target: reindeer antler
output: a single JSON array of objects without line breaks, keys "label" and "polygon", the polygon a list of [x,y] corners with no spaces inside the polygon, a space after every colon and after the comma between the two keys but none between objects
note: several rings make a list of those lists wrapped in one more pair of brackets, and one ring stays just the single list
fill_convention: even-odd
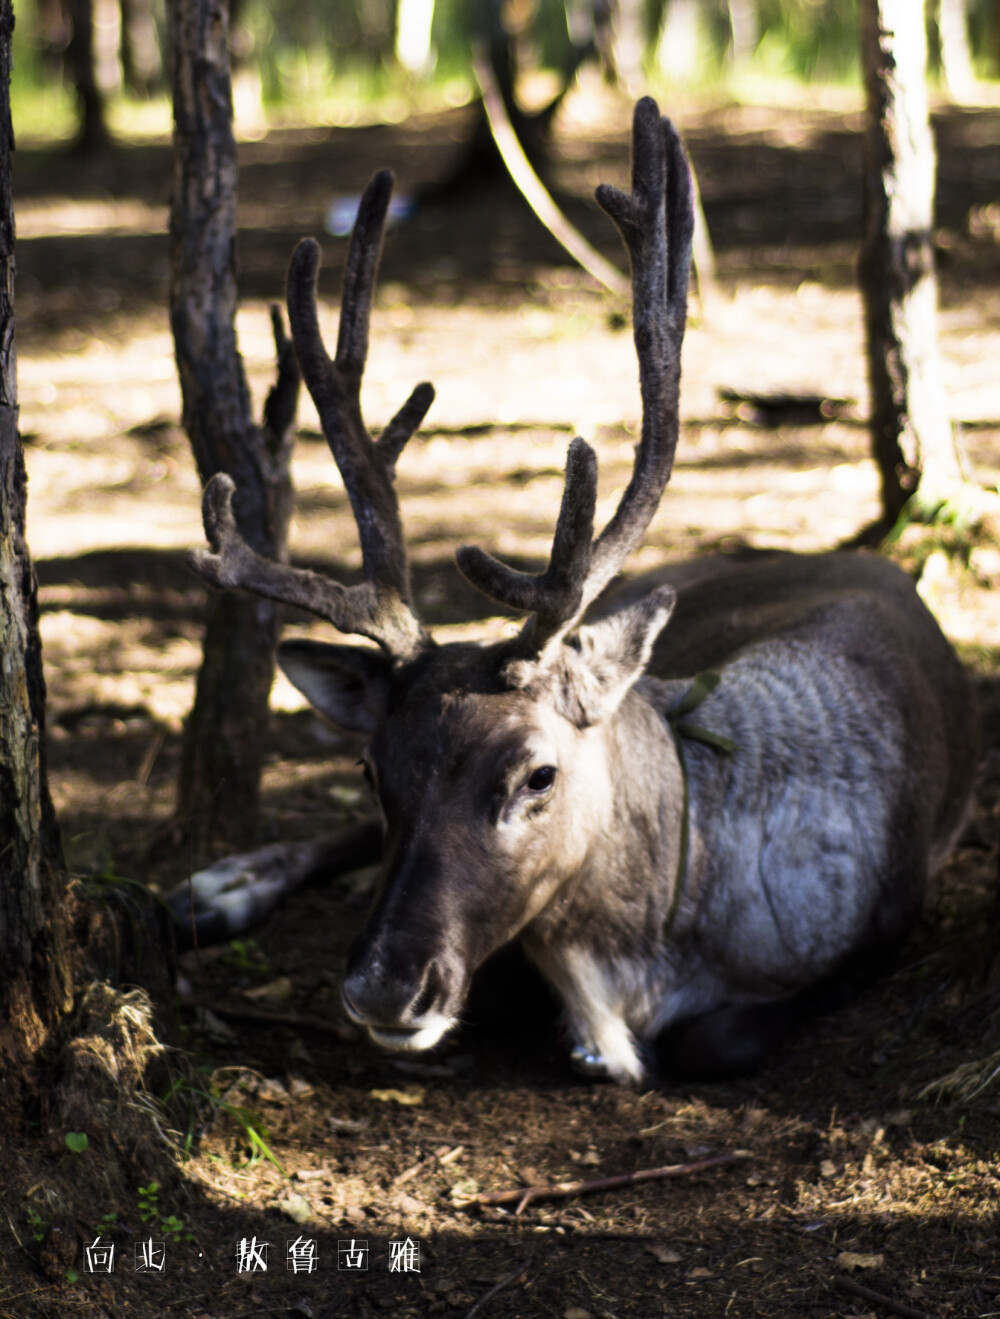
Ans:
[{"label": "reindeer antler", "polygon": [[[693,226],[691,179],[680,137],[649,97],[636,105],[633,126],[632,186],[629,194],[602,184],[596,198],[623,234],[632,269],[634,339],[638,356],[643,420],[632,476],[612,519],[593,541],[598,466],[592,449],[579,437],[570,444],[563,497],[548,567],[537,576],[513,570],[476,547],[462,546],[457,555],[460,569],[473,584],[500,603],[531,614],[515,649],[523,656],[537,655],[560,641],[619,570],[651,521],[671,472],[679,432],[678,395]],[[435,397],[431,384],[419,384],[375,442],[365,428],[360,407],[360,389],[368,348],[370,309],[393,176],[384,170],[374,177],[362,197],[348,253],[336,356],[329,359],[319,329],[316,300],[319,246],[311,239],[297,246],[289,270],[287,299],[294,346],[302,372],[351,502],[361,541],[365,582],[351,588],[314,573],[261,558],[240,537],[232,511],[233,483],[228,474],[216,474],[205,487],[203,517],[212,552],[193,551],[189,557],[196,570],[215,586],[245,589],[305,609],[329,620],[340,631],[368,636],[399,661],[411,658],[432,642],[413,609],[405,547],[393,483],[395,463]]]},{"label": "reindeer antler", "polygon": [[621,568],[653,517],[671,472],[679,433],[680,355],[686,320],[687,292],[693,230],[692,185],[686,157],[678,133],[649,97],[636,104],[633,123],[632,185],[629,194],[604,184],[597,189],[597,200],[618,227],[628,250],[632,272],[634,337],[639,364],[643,421],[631,479],[611,520],[592,544],[598,468],[593,450],[579,437],[570,444],[564,493],[548,567],[534,576],[510,568],[475,546],[462,546],[457,553],[458,566],[472,584],[503,605],[532,612],[516,648],[523,654],[539,654],[562,639]]},{"label": "reindeer antler", "polygon": [[300,607],[329,620],[339,631],[368,636],[397,661],[411,658],[432,642],[413,610],[405,546],[393,482],[396,461],[433,402],[433,386],[420,383],[375,443],[363,423],[359,393],[367,356],[372,296],[393,179],[389,170],[376,173],[362,197],[351,240],[346,267],[336,356],[329,359],[319,327],[315,297],[320,248],[312,238],[301,241],[293,254],[288,276],[287,299],[293,341],[299,364],[351,502],[360,537],[365,581],[358,586],[345,586],[313,572],[266,560],[252,551],[239,534],[232,511],[234,484],[228,474],[216,474],[205,486],[202,516],[212,551],[194,550],[189,557],[193,567],[214,586],[243,589]]}]

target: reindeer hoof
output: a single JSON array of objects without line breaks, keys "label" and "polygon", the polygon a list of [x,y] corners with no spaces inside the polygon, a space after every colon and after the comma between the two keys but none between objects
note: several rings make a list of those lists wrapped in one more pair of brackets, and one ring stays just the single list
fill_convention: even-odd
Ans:
[{"label": "reindeer hoof", "polygon": [[570,1061],[573,1068],[578,1074],[593,1079],[607,1079],[610,1074],[608,1066],[604,1058],[585,1045],[575,1045],[571,1051],[570,1056]]}]

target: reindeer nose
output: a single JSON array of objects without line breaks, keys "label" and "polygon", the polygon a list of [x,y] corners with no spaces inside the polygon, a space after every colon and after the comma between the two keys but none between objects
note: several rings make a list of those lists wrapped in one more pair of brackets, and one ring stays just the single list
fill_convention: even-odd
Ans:
[{"label": "reindeer nose", "polygon": [[388,1028],[406,1028],[418,1025],[446,993],[445,979],[436,961],[401,957],[376,957],[362,960],[349,968],[342,987],[342,998],[348,1013],[358,1024]]}]

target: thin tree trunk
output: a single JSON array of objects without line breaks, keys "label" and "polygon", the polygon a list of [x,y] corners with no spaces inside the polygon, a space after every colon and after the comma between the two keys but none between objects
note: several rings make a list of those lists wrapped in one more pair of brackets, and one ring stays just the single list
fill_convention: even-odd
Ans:
[{"label": "thin tree trunk", "polygon": [[79,109],[79,122],[75,146],[79,151],[90,152],[105,146],[109,140],[105,117],[104,98],[97,81],[94,35],[94,13],[92,0],[67,0],[67,7],[71,17],[72,33],[66,52],[66,61],[75,90]]},{"label": "thin tree trunk", "polygon": [[752,58],[760,39],[759,18],[755,0],[728,0],[728,11],[731,39],[731,51],[733,64],[738,68],[743,67]]},{"label": "thin tree trunk", "polygon": [[864,302],[873,454],[880,470],[884,524],[891,526],[920,484],[922,502],[929,503],[961,478],[943,384],[937,330],[937,290],[932,242],[935,163],[926,92],[926,40],[923,5],[910,0],[862,0],[862,51],[866,90],[864,232],[858,271]]},{"label": "thin tree trunk", "polygon": [[700,77],[702,66],[703,42],[702,27],[704,16],[699,0],[668,0],[664,12],[656,54],[656,61],[662,75],[673,85],[690,85]]},{"label": "thin tree trunk", "polygon": [[14,24],[11,0],[0,0],[0,658],[0,1002],[0,1113],[24,1075],[30,1059],[71,1004],[73,969],[66,932],[66,906],[61,849],[46,779],[44,731],[45,695],[38,624],[35,576],[24,537],[26,489],[23,453],[18,430],[14,305],[14,223],[11,186],[13,140],[9,96],[11,42]]},{"label": "thin tree trunk", "polygon": [[410,74],[417,77],[425,76],[433,69],[434,57],[432,30],[435,4],[433,0],[399,0],[396,11],[394,45],[396,61]]},{"label": "thin tree trunk", "polygon": [[121,19],[121,52],[122,75],[126,87],[136,96],[148,97],[162,82],[160,51],[152,0],[119,0]]},{"label": "thin tree trunk", "polygon": [[644,24],[644,7],[640,0],[616,0],[614,16],[614,63],[618,84],[633,99],[640,95],[644,84],[645,31]]},{"label": "thin tree trunk", "polygon": [[940,51],[942,80],[951,100],[960,104],[968,102],[976,96],[977,82],[974,70],[968,32],[965,0],[936,0],[934,7]]},{"label": "thin tree trunk", "polygon": [[[183,419],[203,482],[219,470],[229,473],[237,484],[235,511],[241,533],[259,554],[283,559],[291,500],[289,459],[299,380],[294,356],[277,319],[278,381],[266,405],[264,425],[253,422],[248,388],[236,338],[236,224],[237,168],[227,47],[227,7],[207,0],[173,0],[169,7],[174,123],[174,179],[171,210],[171,321],[183,401]],[[256,835],[259,781],[277,628],[276,605],[256,598],[226,594],[212,597],[194,707],[186,727],[178,799],[178,822],[197,859],[216,842],[230,848],[247,848]]]}]

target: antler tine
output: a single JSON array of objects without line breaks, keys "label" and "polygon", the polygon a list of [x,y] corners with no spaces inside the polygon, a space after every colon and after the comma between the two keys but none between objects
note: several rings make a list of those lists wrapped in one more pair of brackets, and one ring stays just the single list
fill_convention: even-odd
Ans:
[{"label": "antler tine", "polygon": [[533,612],[532,635],[536,640],[558,629],[568,609],[576,612],[589,566],[597,492],[597,461],[593,449],[578,436],[569,446],[563,496],[548,567],[540,575],[524,573],[506,566],[478,547],[462,545],[455,554],[459,568],[470,581],[490,597],[513,608]]},{"label": "antler tine", "polygon": [[194,551],[190,557],[195,570],[216,586],[241,588],[305,609],[331,621],[339,631],[371,637],[396,660],[409,659],[432,642],[413,610],[405,545],[393,483],[395,461],[423,418],[435,394],[430,384],[419,384],[386,429],[379,443],[373,442],[363,423],[359,394],[368,350],[370,311],[384,225],[393,181],[389,170],[375,175],[362,197],[348,252],[336,355],[332,361],[327,354],[319,327],[316,292],[320,247],[310,238],[298,243],[289,267],[287,301],[295,354],[352,505],[361,543],[365,583],[348,587],[316,574],[260,558],[240,537],[232,512],[233,480],[221,473],[206,485],[203,507],[205,529],[213,552]]},{"label": "antler tine", "polygon": [[[566,486],[550,563],[544,573],[533,576],[508,568],[480,550],[465,545],[458,552],[459,567],[474,585],[507,606],[534,612],[521,634],[519,650],[535,653],[567,633],[619,570],[653,517],[671,472],[679,431],[680,354],[686,320],[687,290],[693,230],[692,189],[689,169],[681,141],[670,120],[661,119],[655,101],[645,97],[636,105],[633,123],[632,180],[630,193],[603,184],[597,191],[598,202],[619,228],[628,251],[632,270],[634,337],[639,364],[643,419],[632,475],[617,510],[595,543],[591,543],[596,492],[596,460],[581,440],[574,440],[567,463]],[[582,477],[582,458],[580,446],[589,454],[587,479]]]},{"label": "antler tine", "polygon": [[210,584],[221,589],[243,589],[283,603],[294,605],[329,620],[341,631],[374,637],[369,616],[374,612],[374,593],[368,584],[356,587],[346,587],[310,570],[294,568],[260,556],[247,545],[238,531],[232,505],[236,485],[227,473],[216,473],[206,485],[203,497],[203,521],[211,552],[196,548],[188,553],[189,564]]},{"label": "antler tine", "polygon": [[617,225],[629,252],[633,286],[633,330],[639,367],[643,421],[632,476],[617,509],[594,546],[587,596],[592,601],[618,572],[655,514],[672,469],[679,433],[679,390],[681,347],[686,323],[687,295],[693,232],[692,184],[686,154],[676,129],[668,119],[662,119],[652,98],[641,99],[634,113],[632,190],[628,195],[606,185],[597,189],[597,200]]},{"label": "antler tine", "polygon": [[415,387],[411,395],[384,429],[376,442],[376,447],[392,475],[397,461],[406,444],[422,423],[435,397],[434,386],[424,381]]}]

